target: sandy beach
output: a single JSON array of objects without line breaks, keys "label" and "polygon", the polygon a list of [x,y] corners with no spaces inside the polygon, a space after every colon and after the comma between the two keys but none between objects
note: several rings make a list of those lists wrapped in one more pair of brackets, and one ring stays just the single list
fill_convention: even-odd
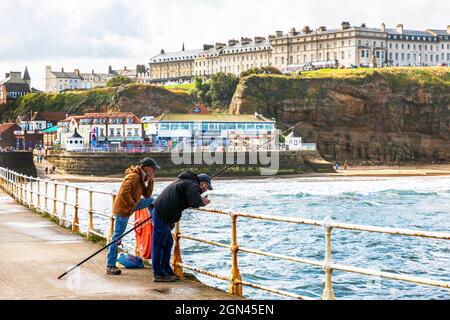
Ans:
[{"label": "sandy beach", "polygon": [[[386,166],[349,166],[346,171],[342,169],[334,173],[310,173],[298,175],[290,175],[276,176],[276,178],[300,178],[323,177],[394,177],[417,176],[450,176],[450,164],[444,164],[440,165],[408,165]],[[112,183],[122,181],[124,175],[98,176],[85,176],[65,174],[58,173],[54,174],[45,174],[44,170],[38,167],[38,174],[40,178],[69,182],[76,182],[80,183],[87,182]],[[240,176],[238,177],[218,177],[217,180],[250,179],[264,179],[268,176],[250,176],[246,177]],[[170,181],[175,178],[163,177],[159,177],[158,181]]]}]

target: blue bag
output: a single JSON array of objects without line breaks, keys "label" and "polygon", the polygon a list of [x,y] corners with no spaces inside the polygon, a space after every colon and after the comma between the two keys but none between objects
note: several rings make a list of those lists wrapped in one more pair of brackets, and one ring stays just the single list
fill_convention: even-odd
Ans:
[{"label": "blue bag", "polygon": [[139,257],[134,256],[129,254],[121,253],[119,256],[117,261],[126,268],[129,269],[140,269],[144,268],[144,264],[142,259]]}]

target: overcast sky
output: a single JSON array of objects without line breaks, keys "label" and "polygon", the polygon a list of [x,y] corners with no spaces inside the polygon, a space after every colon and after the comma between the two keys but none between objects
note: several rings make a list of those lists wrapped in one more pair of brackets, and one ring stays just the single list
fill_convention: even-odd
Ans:
[{"label": "overcast sky", "polygon": [[379,27],[383,21],[389,28],[403,22],[405,29],[447,28],[450,23],[450,0],[382,0],[372,1],[350,0],[345,1],[323,0],[319,1],[305,0],[121,0],[78,0],[74,1],[48,0],[0,0],[0,79],[8,71],[22,71],[28,65],[34,87],[44,89],[45,66],[50,65],[55,69],[72,70],[77,67],[84,73],[94,69],[98,72],[106,72],[110,63],[114,68],[131,67],[146,63],[163,48],[167,51],[179,50],[184,42],[187,49],[201,48],[204,43],[213,43],[243,36],[266,36],[278,30],[286,31],[292,27],[300,29],[305,25],[315,28],[323,24],[330,28],[339,26],[342,21],[349,21],[353,26],[365,23],[369,26]]}]

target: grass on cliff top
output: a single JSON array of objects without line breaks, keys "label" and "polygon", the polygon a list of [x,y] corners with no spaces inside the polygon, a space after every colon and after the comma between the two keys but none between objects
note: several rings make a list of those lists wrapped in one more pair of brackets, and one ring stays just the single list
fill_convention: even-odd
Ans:
[{"label": "grass on cliff top", "polygon": [[193,83],[185,83],[181,84],[175,84],[162,86],[162,88],[164,88],[171,91],[172,92],[181,92],[185,93],[190,94],[194,91],[195,87],[195,84]]},{"label": "grass on cliff top", "polygon": [[373,78],[377,76],[381,76],[393,85],[398,86],[412,84],[441,86],[450,87],[450,68],[444,67],[387,67],[385,68],[369,68],[347,69],[323,69],[311,71],[305,71],[298,75],[289,76],[279,75],[255,75],[253,76],[264,78],[306,79],[321,79],[344,80],[363,80]]}]

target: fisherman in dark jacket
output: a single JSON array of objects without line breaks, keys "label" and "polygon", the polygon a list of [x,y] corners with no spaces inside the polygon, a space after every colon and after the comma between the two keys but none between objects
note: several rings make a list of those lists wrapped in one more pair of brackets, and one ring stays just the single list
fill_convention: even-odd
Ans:
[{"label": "fisherman in dark jacket", "polygon": [[180,280],[174,273],[170,265],[171,252],[173,244],[173,240],[171,232],[176,223],[180,221],[182,213],[185,209],[202,207],[208,205],[210,201],[207,196],[202,198],[202,194],[209,190],[213,190],[211,180],[208,175],[204,174],[197,175],[189,171],[179,175],[177,180],[168,186],[153,203],[152,217],[153,223],[152,252],[152,264],[155,282],[171,282]]}]

